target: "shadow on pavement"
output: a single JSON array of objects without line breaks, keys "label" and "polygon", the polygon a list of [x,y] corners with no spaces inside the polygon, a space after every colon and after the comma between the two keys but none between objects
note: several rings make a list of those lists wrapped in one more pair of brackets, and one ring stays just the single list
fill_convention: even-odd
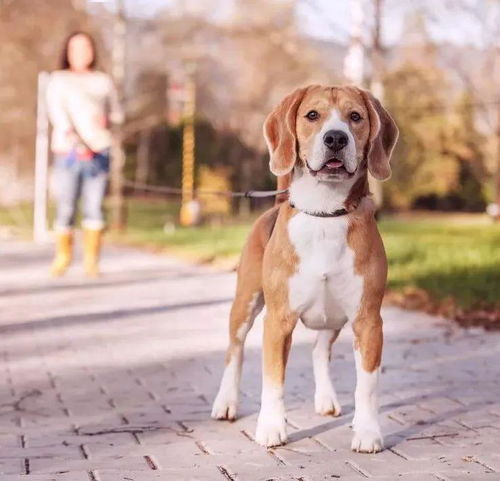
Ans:
[{"label": "shadow on pavement", "polygon": [[[123,276],[112,273],[104,273],[100,279],[94,280],[88,280],[84,278],[79,282],[68,283],[66,279],[54,279],[47,277],[46,283],[42,285],[27,286],[12,288],[0,288],[0,296],[9,297],[37,294],[49,293],[53,291],[77,290],[82,289],[86,290],[110,287],[149,283],[179,279],[185,279],[193,277],[200,278],[204,278],[216,275],[210,272],[203,273],[195,272],[180,272],[172,270],[170,274],[166,268],[161,269],[135,270],[127,271]],[[63,280],[65,283],[58,283]]]},{"label": "shadow on pavement", "polygon": [[85,324],[112,321],[118,321],[125,318],[144,315],[150,315],[170,312],[179,310],[206,307],[222,304],[227,304],[231,302],[233,298],[220,298],[182,303],[126,309],[119,309],[102,312],[92,313],[72,314],[25,321],[17,323],[3,323],[0,327],[0,334],[12,333],[36,328],[37,330],[41,329],[61,327],[67,327],[79,324]]}]

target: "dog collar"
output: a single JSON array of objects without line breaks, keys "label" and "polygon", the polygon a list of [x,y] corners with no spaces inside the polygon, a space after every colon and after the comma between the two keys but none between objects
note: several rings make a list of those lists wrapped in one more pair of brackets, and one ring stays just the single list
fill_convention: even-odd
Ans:
[{"label": "dog collar", "polygon": [[332,212],[311,212],[298,209],[290,202],[290,207],[295,208],[301,212],[305,214],[310,216],[323,218],[338,217],[348,214],[348,211],[344,208],[336,210]]}]

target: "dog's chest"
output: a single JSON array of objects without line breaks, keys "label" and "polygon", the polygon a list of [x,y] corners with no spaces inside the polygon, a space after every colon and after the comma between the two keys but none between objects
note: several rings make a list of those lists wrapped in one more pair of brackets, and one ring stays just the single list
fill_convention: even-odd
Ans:
[{"label": "dog's chest", "polygon": [[352,319],[358,310],[362,292],[363,278],[354,272],[354,252],[347,244],[347,217],[317,218],[300,212],[290,220],[288,226],[289,237],[298,257],[298,262],[295,274],[289,278],[289,295],[290,307],[297,312],[306,326],[313,329],[337,329],[342,327],[346,321]]}]

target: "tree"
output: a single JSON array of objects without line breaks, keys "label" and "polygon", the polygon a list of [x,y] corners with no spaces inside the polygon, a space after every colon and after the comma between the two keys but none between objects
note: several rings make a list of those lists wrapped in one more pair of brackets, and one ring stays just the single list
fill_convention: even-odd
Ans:
[{"label": "tree", "polygon": [[[458,18],[462,19],[461,25],[468,25],[473,35],[468,39],[468,31],[462,32],[468,46],[469,55],[464,55],[465,45],[461,51],[450,49],[444,59],[448,68],[459,77],[472,97],[476,106],[475,115],[479,129],[484,135],[484,165],[488,174],[492,180],[492,194],[488,197],[493,200],[500,206],[500,89],[498,80],[500,73],[500,4],[497,0],[480,0],[473,2],[466,0],[446,0],[441,6],[440,14],[436,14],[435,2],[429,2],[426,12],[427,17],[437,25],[444,21],[448,23],[450,18]],[[496,219],[500,220],[500,213]]]},{"label": "tree", "polygon": [[448,158],[443,158],[441,141],[444,135],[443,128],[446,122],[445,112],[434,108],[443,105],[446,98],[446,88],[443,74],[438,70],[421,69],[411,64],[407,64],[386,76],[385,81],[386,90],[385,103],[392,115],[393,114],[400,129],[400,137],[392,163],[393,177],[386,187],[385,193],[389,206],[399,208],[409,208],[417,197],[432,194],[444,195],[455,187],[458,173],[456,163]]},{"label": "tree", "polygon": [[393,177],[387,185],[386,193],[388,204],[394,208],[409,208],[415,205],[420,207],[461,210],[482,210],[485,204],[482,186],[486,176],[484,165],[484,137],[477,131],[474,106],[469,95],[464,95],[454,105],[448,106],[446,77],[439,69],[421,68],[409,64],[387,75],[385,82],[386,88],[386,104],[395,118],[400,130],[400,139],[396,148],[393,163]]},{"label": "tree", "polygon": [[484,211],[486,204],[486,189],[488,174],[485,165],[485,135],[480,132],[476,126],[477,108],[473,100],[473,95],[469,92],[465,92],[457,102],[452,116],[447,124],[443,141],[443,154],[455,160],[459,168],[458,186],[449,195],[449,202],[454,210],[479,211]]}]

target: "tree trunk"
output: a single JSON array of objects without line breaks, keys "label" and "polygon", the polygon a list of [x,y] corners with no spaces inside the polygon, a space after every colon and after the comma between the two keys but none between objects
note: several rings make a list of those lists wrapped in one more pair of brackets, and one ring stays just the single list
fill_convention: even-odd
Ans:
[{"label": "tree trunk", "polygon": [[151,130],[147,129],[140,132],[136,156],[136,162],[135,182],[144,184],[148,182],[150,175],[150,154]]},{"label": "tree trunk", "polygon": [[[372,70],[371,73],[371,78],[369,83],[371,92],[382,102],[384,93],[383,84],[384,61],[382,49],[381,38],[382,8],[383,0],[374,0],[374,24],[371,57]],[[377,210],[381,208],[383,203],[383,187],[380,181],[369,175],[369,184]]]},{"label": "tree trunk", "polygon": [[349,49],[344,60],[344,75],[347,80],[359,87],[362,85],[364,72],[363,71],[364,49],[362,37],[364,18],[363,0],[351,0],[351,25]]}]

